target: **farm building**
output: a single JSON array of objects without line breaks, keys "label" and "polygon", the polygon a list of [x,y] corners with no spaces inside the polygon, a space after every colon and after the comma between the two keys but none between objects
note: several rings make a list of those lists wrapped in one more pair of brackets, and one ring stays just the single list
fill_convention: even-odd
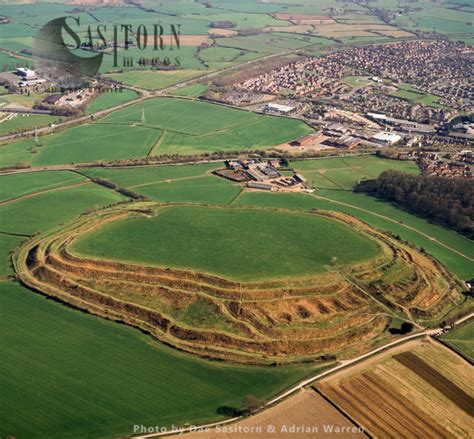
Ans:
[{"label": "farm building", "polygon": [[257,169],[249,169],[248,168],[247,173],[249,176],[251,178],[256,181],[264,181],[265,177],[265,176],[260,173]]},{"label": "farm building", "polygon": [[307,179],[303,176],[300,174],[295,174],[294,178],[298,181],[302,183],[304,185],[306,185],[307,181]]},{"label": "farm building", "polygon": [[264,190],[273,191],[274,188],[272,184],[265,183],[259,182],[254,182],[252,181],[248,183],[248,187],[254,189]]},{"label": "farm building", "polygon": [[321,133],[314,133],[316,134],[312,134],[304,136],[290,142],[289,144],[292,146],[299,147],[303,147],[313,145],[320,142],[324,137],[323,137]]},{"label": "farm building", "polygon": [[47,81],[44,79],[40,78],[38,79],[33,79],[25,81],[20,81],[18,85],[21,87],[27,87],[31,86],[45,83]]},{"label": "farm building", "polygon": [[46,96],[43,101],[44,102],[51,105],[56,105],[61,98],[63,96],[60,94],[51,94],[53,95]]},{"label": "farm building", "polygon": [[27,68],[17,68],[16,70],[16,74],[21,77],[27,80],[35,79],[36,77],[36,72]]}]

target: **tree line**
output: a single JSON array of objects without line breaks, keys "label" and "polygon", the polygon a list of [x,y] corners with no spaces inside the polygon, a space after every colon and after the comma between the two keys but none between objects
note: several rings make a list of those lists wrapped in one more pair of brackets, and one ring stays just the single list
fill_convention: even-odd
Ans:
[{"label": "tree line", "polygon": [[473,239],[474,235],[474,179],[456,178],[451,179],[443,177],[414,175],[390,170],[386,170],[376,180],[365,180],[361,182],[354,188],[354,192],[364,192],[385,200],[396,203],[410,212],[418,215],[448,227]]}]

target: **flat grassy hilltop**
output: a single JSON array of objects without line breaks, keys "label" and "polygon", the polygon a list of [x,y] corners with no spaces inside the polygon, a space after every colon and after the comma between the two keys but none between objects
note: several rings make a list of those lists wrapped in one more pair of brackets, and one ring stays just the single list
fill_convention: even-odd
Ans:
[{"label": "flat grassy hilltop", "polygon": [[74,251],[84,255],[131,262],[202,271],[244,281],[311,275],[322,272],[335,261],[344,265],[363,261],[376,257],[379,251],[377,244],[368,238],[340,223],[312,214],[293,213],[252,209],[231,209],[196,207],[166,207],[158,210],[154,218],[135,218],[109,223],[79,240],[73,247]]}]

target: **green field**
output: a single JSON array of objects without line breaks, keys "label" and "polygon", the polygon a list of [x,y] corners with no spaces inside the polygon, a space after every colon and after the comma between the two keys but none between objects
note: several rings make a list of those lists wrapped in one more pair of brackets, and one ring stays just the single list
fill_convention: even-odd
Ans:
[{"label": "green field", "polygon": [[8,113],[2,113],[0,116],[0,136],[18,132],[20,131],[24,131],[49,125],[50,124],[57,123],[63,119],[57,116],[43,115],[18,115],[12,119],[1,121]]},{"label": "green field", "polygon": [[[418,247],[422,247],[448,267],[448,269],[463,279],[468,279],[474,275],[472,264],[474,257],[474,249],[470,240],[465,237],[445,228],[413,215],[396,206],[364,194],[357,194],[352,192],[353,186],[362,179],[375,178],[387,168],[410,173],[419,173],[419,167],[412,161],[400,161],[378,158],[374,156],[359,156],[318,160],[312,160],[291,163],[295,168],[307,177],[308,181],[318,189],[315,200],[318,206],[324,209],[332,209],[353,214],[373,226],[392,232]],[[306,200],[302,204],[312,205],[312,201]],[[238,202],[245,202],[245,197],[239,197]]]},{"label": "green field", "polygon": [[[324,38],[306,35],[308,36],[295,35],[288,33],[278,32],[258,35],[244,36],[239,36],[217,40],[217,44],[221,46],[223,50],[231,48],[235,49],[263,54],[268,54],[284,52],[290,52],[297,49],[317,45],[334,44],[334,41],[328,40]],[[214,50],[211,47],[210,51]]]},{"label": "green field", "polygon": [[347,76],[342,78],[343,81],[350,85],[354,87],[362,87],[368,85],[372,83],[365,77],[357,76]]},{"label": "green field", "polygon": [[137,126],[124,126],[101,124],[87,124],[72,128],[56,133],[40,137],[40,145],[36,145],[34,140],[30,140],[12,143],[5,146],[0,146],[0,166],[12,166],[18,163],[24,163],[36,166],[90,162],[102,160],[122,160],[146,156],[160,135],[158,130]]},{"label": "green field", "polygon": [[[180,154],[184,155],[199,154],[217,151],[235,151],[249,149],[267,149],[313,131],[311,127],[298,120],[286,118],[260,115],[255,113],[202,102],[176,98],[155,98],[113,112],[96,122],[75,127],[56,133],[40,137],[38,145],[32,139],[8,144],[0,147],[0,166],[13,166],[19,163],[37,166],[78,163],[89,163],[104,160],[124,160],[144,157],[148,155]],[[146,116],[142,123],[142,110]]]},{"label": "green field", "polygon": [[201,207],[170,207],[159,210],[154,218],[135,218],[111,223],[79,239],[73,246],[74,251],[87,255],[128,261],[204,271],[240,280],[252,280],[264,278],[307,276],[324,271],[335,257],[339,263],[349,264],[373,258],[378,254],[378,246],[374,242],[334,221],[317,216],[248,209],[212,209]]},{"label": "green field", "polygon": [[0,282],[0,306],[2,313],[0,328],[4,358],[0,365],[0,381],[2,389],[0,396],[0,436],[5,437],[58,439],[112,437],[132,435],[134,425],[158,426],[182,425],[187,422],[194,424],[225,418],[224,407],[241,407],[244,396],[250,394],[266,399],[315,371],[314,366],[296,366],[281,368],[261,368],[211,363],[169,348],[134,329],[79,312],[24,289],[15,283]]},{"label": "green field", "polygon": [[453,273],[462,279],[470,279],[474,274],[472,267],[473,249],[471,240],[441,226],[432,224],[425,220],[414,216],[388,203],[377,200],[367,195],[343,191],[327,190],[320,191],[313,195],[293,194],[247,193],[241,195],[236,201],[237,205],[279,208],[306,209],[304,210],[317,209],[334,210],[353,215],[371,225],[399,236],[418,248],[422,247],[441,262]]},{"label": "green field", "polygon": [[125,187],[146,196],[152,200],[163,202],[177,202],[223,204],[228,204],[236,198],[241,191],[241,187],[233,184],[229,181],[209,175],[211,171],[223,166],[217,163],[200,165],[191,165],[165,166],[123,169],[109,169],[97,168],[87,169],[82,171],[89,176],[102,178],[112,181],[120,186]]},{"label": "green field", "polygon": [[33,93],[27,94],[8,94],[0,96],[0,103],[10,104],[22,106],[30,108],[38,101],[40,101],[47,96],[45,93]]},{"label": "green field", "polygon": [[264,54],[230,47],[221,47],[217,45],[213,45],[209,47],[201,49],[198,56],[202,63],[208,68],[215,70],[223,69],[224,68],[247,61],[253,60],[262,56]]},{"label": "green field", "polygon": [[[331,264],[349,264],[375,257],[380,249],[371,239],[336,222],[316,215],[315,209],[333,210],[353,215],[373,226],[394,234],[434,256],[461,279],[473,278],[474,249],[471,240],[382,201],[350,191],[360,179],[374,178],[387,168],[419,173],[415,163],[364,157],[295,161],[291,165],[318,189],[314,194],[278,194],[246,191],[244,187],[210,174],[223,164],[102,168],[32,172],[0,176],[0,333],[3,357],[0,366],[0,437],[68,439],[130,437],[136,424],[149,427],[206,423],[227,418],[232,408],[241,408],[246,394],[267,400],[319,369],[312,363],[283,367],[251,367],[207,361],[178,351],[135,329],[82,312],[37,294],[14,281],[10,254],[32,235],[50,230],[94,210],[129,201],[116,192],[88,181],[88,177],[105,178],[160,203],[183,203],[178,206],[159,206],[155,217],[137,217],[108,224],[77,241],[75,251],[103,258],[205,271],[242,281],[323,273]],[[151,98],[86,124],[41,137],[37,145],[32,138],[0,146],[0,167],[21,163],[37,167],[133,159],[170,154],[188,155],[266,149],[314,131],[300,120],[267,116],[192,99],[208,91],[206,83],[172,87],[189,80],[267,55],[322,48],[327,45],[343,48],[343,44],[390,40],[382,36],[341,38],[338,42],[308,34],[268,31],[268,26],[292,27],[289,21],[275,19],[271,14],[277,11],[326,15],[328,6],[339,6],[347,10],[336,18],[343,23],[382,22],[374,14],[375,7],[388,12],[387,19],[409,29],[433,31],[472,43],[472,8],[464,0],[443,4],[422,0],[375,0],[367,4],[347,3],[335,4],[334,0],[282,0],[272,3],[265,0],[212,0],[208,3],[191,0],[144,1],[119,7],[81,5],[61,0],[43,0],[27,3],[0,0],[1,12],[13,21],[0,27],[0,70],[33,63],[21,50],[31,50],[38,28],[50,19],[73,14],[81,19],[81,26],[106,24],[108,39],[115,23],[147,26],[180,24],[182,35],[207,35],[212,21],[231,20],[236,30],[251,30],[255,35],[216,39],[210,47],[186,46],[172,52],[141,51],[135,46],[119,56],[181,58],[179,70],[164,72],[138,67],[113,66],[111,55],[106,57],[99,73],[107,78],[149,90],[169,89],[177,98]],[[473,361],[473,323],[468,323],[442,336],[445,342]],[[56,116],[31,115],[0,123],[0,135],[59,122]],[[221,318],[198,299],[179,316],[185,324],[207,323]],[[101,94],[85,111],[90,114],[137,98],[136,91]],[[426,105],[439,106],[437,97],[400,84],[395,96]],[[12,103],[30,107],[45,95],[12,95],[0,86],[0,105]],[[364,85],[364,80],[346,76],[345,81],[352,86]]]},{"label": "green field", "polygon": [[355,156],[349,157],[298,161],[292,162],[291,166],[303,174],[313,186],[319,189],[332,189],[351,190],[358,181],[365,179],[375,178],[384,171],[390,169],[411,173],[419,173],[419,167],[412,161],[401,161],[378,158],[374,156]]},{"label": "green field", "polygon": [[466,323],[462,324],[454,329],[442,335],[441,338],[444,342],[455,350],[461,355],[469,360],[471,363],[474,362],[474,321],[472,319]]},{"label": "green field", "polygon": [[40,172],[24,172],[13,174],[0,176],[0,202],[26,196],[33,193],[46,191],[61,187],[61,186],[77,184],[87,180],[85,177],[77,173],[69,171],[42,171]]},{"label": "green field", "polygon": [[224,131],[227,127],[247,125],[259,118],[255,113],[233,109],[219,105],[185,99],[171,98],[157,98],[147,100],[111,114],[102,119],[103,123],[127,125],[134,123],[141,123],[142,109],[145,114],[144,126],[193,135],[205,135],[213,131]]},{"label": "green field", "polygon": [[132,100],[138,97],[138,95],[135,91],[127,89],[120,89],[120,91],[112,91],[106,92],[100,95],[91,103],[87,109],[86,113],[92,113],[108,108],[113,107]]},{"label": "green field", "polygon": [[153,200],[161,202],[181,202],[211,204],[228,204],[238,196],[241,191],[240,187],[233,184],[229,181],[211,176],[205,177],[197,177],[179,181],[167,182],[162,182],[132,189],[144,195]]},{"label": "green field", "polygon": [[398,90],[390,95],[397,97],[414,102],[415,103],[421,104],[434,107],[443,107],[438,102],[440,97],[419,90],[408,84],[402,84],[397,84]]},{"label": "green field", "polygon": [[129,188],[138,189],[139,186],[146,185],[150,185],[161,182],[200,176],[204,175],[215,169],[222,167],[222,163],[208,163],[210,164],[186,165],[151,166],[143,167],[115,168],[90,168],[82,170],[81,172],[93,178],[97,177],[113,181],[120,186]]},{"label": "green field", "polygon": [[181,70],[168,72],[150,71],[133,71],[122,73],[116,73],[107,75],[108,78],[134,86],[143,88],[149,90],[157,90],[175,85],[181,82],[186,81],[203,75],[209,72],[199,70]]},{"label": "green field", "polygon": [[202,95],[208,90],[208,86],[205,84],[194,84],[196,85],[191,85],[181,88],[175,90],[171,92],[171,94],[181,96],[198,97]]},{"label": "green field", "polygon": [[3,277],[13,274],[13,269],[10,258],[12,250],[17,246],[26,238],[18,236],[14,236],[0,233],[0,282]]},{"label": "green field", "polygon": [[126,125],[140,122],[143,109],[145,116],[145,126],[156,129],[160,129],[166,132],[164,138],[160,140],[159,147],[153,149],[153,155],[171,154],[176,153],[182,155],[224,150],[263,149],[280,144],[311,132],[311,128],[302,122],[297,120],[286,118],[260,115],[255,113],[203,102],[172,98],[160,98],[145,101],[109,115],[103,119],[103,123]]},{"label": "green field", "polygon": [[0,216],[1,232],[25,234],[33,234],[39,231],[44,231],[73,218],[87,210],[114,204],[125,199],[120,195],[95,184],[90,183],[79,187],[66,188],[52,192],[42,193],[0,207]]}]

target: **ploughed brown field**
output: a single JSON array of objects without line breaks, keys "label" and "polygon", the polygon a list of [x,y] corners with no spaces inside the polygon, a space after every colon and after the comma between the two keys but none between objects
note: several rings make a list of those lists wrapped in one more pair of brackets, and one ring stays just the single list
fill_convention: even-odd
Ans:
[{"label": "ploughed brown field", "polygon": [[312,389],[301,391],[275,406],[256,415],[238,422],[200,432],[194,432],[183,435],[188,439],[210,439],[219,438],[223,439],[276,438],[280,439],[309,438],[316,438],[361,439],[367,437],[358,427],[336,409],[321,396]]},{"label": "ploughed brown field", "polygon": [[474,376],[472,368],[465,360],[435,341],[423,340],[398,349],[396,354],[388,353],[324,380],[316,387],[339,408],[375,437],[384,438],[412,437],[435,438],[468,438],[474,430],[473,412]]},{"label": "ploughed brown field", "polygon": [[394,358],[412,371],[435,388],[454,403],[462,410],[469,414],[470,416],[474,416],[474,398],[469,395],[462,389],[456,385],[412,352],[405,352],[400,354],[395,355]]}]

